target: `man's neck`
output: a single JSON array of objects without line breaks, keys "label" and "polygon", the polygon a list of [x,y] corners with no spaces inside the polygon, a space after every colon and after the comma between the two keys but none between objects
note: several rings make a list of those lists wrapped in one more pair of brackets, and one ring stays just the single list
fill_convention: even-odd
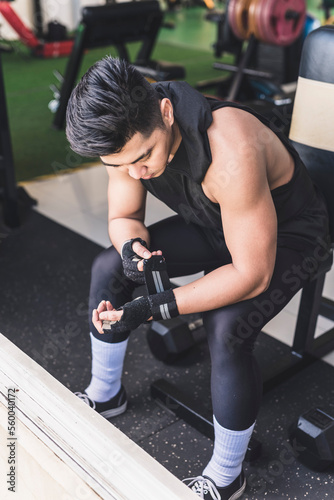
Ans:
[{"label": "man's neck", "polygon": [[172,126],[172,144],[170,154],[168,158],[168,162],[169,164],[172,160],[178,149],[180,145],[182,140],[182,136],[179,129],[178,124],[174,121],[173,125]]}]

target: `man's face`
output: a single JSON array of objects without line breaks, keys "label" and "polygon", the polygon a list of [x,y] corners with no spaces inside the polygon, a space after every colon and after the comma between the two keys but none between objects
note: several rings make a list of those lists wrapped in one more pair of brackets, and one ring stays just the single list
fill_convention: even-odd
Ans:
[{"label": "man's face", "polygon": [[127,173],[135,179],[148,179],[160,176],[165,170],[173,144],[173,138],[170,128],[163,129],[157,128],[153,132],[147,139],[142,134],[138,132],[129,140],[121,151],[117,153],[101,157],[102,163],[109,167],[118,169]]}]

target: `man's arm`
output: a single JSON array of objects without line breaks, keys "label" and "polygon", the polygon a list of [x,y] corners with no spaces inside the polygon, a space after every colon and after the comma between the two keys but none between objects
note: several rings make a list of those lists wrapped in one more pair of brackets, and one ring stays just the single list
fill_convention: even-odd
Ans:
[{"label": "man's arm", "polygon": [[277,231],[277,218],[267,179],[267,148],[259,145],[258,130],[250,128],[248,123],[230,120],[228,130],[219,125],[219,119],[217,124],[209,134],[213,161],[203,182],[204,193],[221,206],[222,221],[225,239],[232,258],[232,263],[221,267],[199,279],[174,291],[178,308],[181,314],[206,311],[231,304],[257,296],[268,287],[273,272],[276,255]]}]

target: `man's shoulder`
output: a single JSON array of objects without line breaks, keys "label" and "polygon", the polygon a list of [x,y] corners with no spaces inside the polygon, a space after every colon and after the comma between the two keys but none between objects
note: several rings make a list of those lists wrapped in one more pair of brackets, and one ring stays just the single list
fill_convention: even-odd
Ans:
[{"label": "man's shoulder", "polygon": [[226,152],[229,151],[235,153],[243,151],[244,147],[256,146],[259,137],[267,127],[255,116],[244,109],[228,106],[215,110],[212,114],[213,120],[208,132],[208,136],[211,147],[218,146],[223,147]]}]

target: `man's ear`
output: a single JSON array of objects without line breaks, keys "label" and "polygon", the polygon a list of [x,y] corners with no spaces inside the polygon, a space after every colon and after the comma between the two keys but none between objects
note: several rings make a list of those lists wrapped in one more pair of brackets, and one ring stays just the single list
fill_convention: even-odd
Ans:
[{"label": "man's ear", "polygon": [[169,126],[172,126],[174,122],[174,116],[173,107],[171,101],[167,98],[165,98],[160,101],[160,106],[162,117],[163,120],[166,125],[169,124]]}]

